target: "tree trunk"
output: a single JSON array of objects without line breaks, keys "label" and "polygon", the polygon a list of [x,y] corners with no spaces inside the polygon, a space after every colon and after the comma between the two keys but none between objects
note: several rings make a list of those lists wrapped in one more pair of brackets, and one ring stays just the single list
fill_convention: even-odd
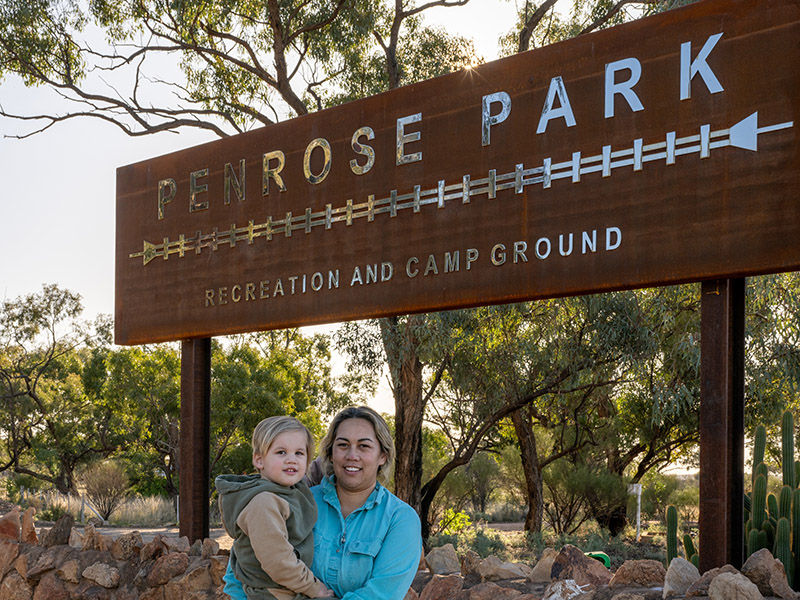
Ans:
[{"label": "tree trunk", "polygon": [[419,513],[421,505],[422,452],[422,427],[424,411],[423,390],[423,365],[418,356],[418,342],[414,331],[419,322],[425,316],[408,316],[404,327],[398,327],[399,321],[397,317],[381,319],[381,328],[383,341],[392,380],[395,403],[395,444],[396,448],[395,471],[395,494]]},{"label": "tree trunk", "polygon": [[521,460],[525,477],[527,497],[529,505],[524,527],[524,531],[540,533],[542,526],[543,504],[543,493],[542,478],[535,438],[529,421],[526,417],[524,409],[513,412],[511,417],[519,443]]}]

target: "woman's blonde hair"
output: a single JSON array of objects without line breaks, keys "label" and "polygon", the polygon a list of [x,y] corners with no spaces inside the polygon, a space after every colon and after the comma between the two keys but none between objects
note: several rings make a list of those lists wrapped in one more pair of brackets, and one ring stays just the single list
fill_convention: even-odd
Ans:
[{"label": "woman's blonde hair", "polygon": [[306,437],[306,443],[307,455],[309,462],[313,456],[315,447],[314,438],[308,429],[298,419],[288,416],[273,416],[262,420],[254,429],[252,437],[252,444],[253,454],[265,455],[278,435],[286,432],[295,431],[301,431],[305,433]]},{"label": "woman's blonde hair", "polygon": [[386,457],[386,462],[378,468],[378,478],[384,485],[389,481],[395,458],[395,448],[393,439],[385,420],[374,410],[366,406],[352,406],[342,410],[335,416],[330,425],[327,432],[320,442],[319,453],[324,473],[329,476],[333,476],[332,451],[339,425],[344,421],[350,419],[362,419],[368,421],[373,427],[381,451]]}]

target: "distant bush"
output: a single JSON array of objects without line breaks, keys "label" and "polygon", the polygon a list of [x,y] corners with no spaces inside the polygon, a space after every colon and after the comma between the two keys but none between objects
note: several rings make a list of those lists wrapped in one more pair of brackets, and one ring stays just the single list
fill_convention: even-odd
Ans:
[{"label": "distant bush", "polygon": [[127,496],[129,488],[129,480],[123,469],[119,464],[109,461],[103,461],[89,466],[83,474],[82,479],[85,489],[87,499],[106,522],[114,511],[118,509]]},{"label": "distant bush", "polygon": [[36,516],[40,519],[46,521],[56,521],[68,513],[67,509],[59,504],[55,504],[45,509],[40,511]]}]

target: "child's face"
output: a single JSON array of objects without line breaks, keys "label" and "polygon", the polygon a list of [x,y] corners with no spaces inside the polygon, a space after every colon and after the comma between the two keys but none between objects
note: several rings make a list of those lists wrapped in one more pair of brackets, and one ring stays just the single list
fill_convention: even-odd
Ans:
[{"label": "child's face", "polygon": [[287,431],[276,436],[265,455],[253,454],[253,464],[262,477],[283,486],[290,486],[299,482],[305,474],[308,460],[306,443],[308,438],[303,431]]}]

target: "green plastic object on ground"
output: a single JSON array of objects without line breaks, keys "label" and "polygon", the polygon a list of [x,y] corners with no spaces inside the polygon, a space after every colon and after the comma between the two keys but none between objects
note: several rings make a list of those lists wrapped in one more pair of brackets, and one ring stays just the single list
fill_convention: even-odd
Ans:
[{"label": "green plastic object on ground", "polygon": [[611,561],[609,557],[605,552],[599,551],[592,551],[590,552],[586,552],[585,555],[592,558],[597,560],[604,564],[606,568],[611,569]]}]

